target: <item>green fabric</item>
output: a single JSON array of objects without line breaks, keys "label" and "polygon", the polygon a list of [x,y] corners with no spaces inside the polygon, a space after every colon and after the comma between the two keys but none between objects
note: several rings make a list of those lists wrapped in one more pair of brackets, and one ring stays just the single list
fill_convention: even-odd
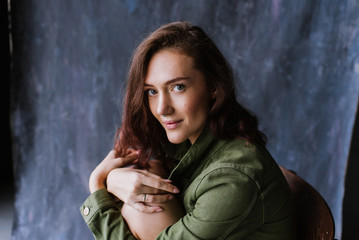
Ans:
[{"label": "green fabric", "polygon": [[[241,239],[280,240],[294,239],[293,230],[293,206],[290,191],[286,181],[275,161],[264,147],[248,144],[244,141],[239,139],[227,141],[214,138],[210,132],[205,130],[191,147],[188,143],[177,145],[172,145],[167,148],[169,156],[180,161],[171,173],[171,178],[181,189],[180,197],[186,210],[187,214],[176,223],[161,232],[157,239],[220,239],[237,240]],[[104,190],[100,190],[89,196],[81,207],[81,213],[96,239],[134,239],[121,215],[121,204],[114,201],[111,195]],[[84,216],[83,211],[86,207],[90,208],[89,214]]]}]

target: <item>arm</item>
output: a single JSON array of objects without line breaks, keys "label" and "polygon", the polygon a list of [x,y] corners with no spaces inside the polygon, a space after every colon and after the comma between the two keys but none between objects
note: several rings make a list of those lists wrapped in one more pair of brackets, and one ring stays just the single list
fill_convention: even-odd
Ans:
[{"label": "arm", "polygon": [[80,209],[82,216],[89,228],[93,234],[96,240],[112,240],[116,239],[127,240],[135,240],[135,238],[130,231],[121,215],[121,208],[123,203],[115,201],[114,197],[103,188],[91,194],[82,205]]},{"label": "arm", "polygon": [[[229,165],[226,168],[223,164],[221,167],[214,166],[210,169],[208,169],[197,178],[193,182],[186,191],[188,194],[184,196],[184,201],[186,206],[187,214],[175,224],[162,231],[156,240],[173,239],[225,239],[232,233],[234,229],[241,229],[233,239],[245,239],[253,229],[262,223],[261,214],[257,206],[260,206],[260,197],[258,188],[255,182],[247,175]],[[249,215],[254,224],[248,224]],[[190,201],[194,201],[193,205]]]},{"label": "arm", "polygon": [[121,214],[121,208],[123,203],[115,200],[114,196],[107,191],[105,182],[109,175],[117,176],[109,187],[114,191],[118,191],[117,197],[128,204],[144,212],[156,212],[164,210],[159,206],[153,206],[145,205],[141,202],[143,199],[143,193],[148,193],[148,200],[153,203],[160,203],[168,201],[173,196],[167,192],[178,193],[178,189],[174,186],[169,181],[147,171],[128,168],[117,168],[127,166],[137,159],[137,152],[131,151],[125,158],[114,158],[115,154],[112,150],[108,155],[96,168],[92,173],[90,177],[89,184],[90,190],[92,194],[88,197],[81,207],[80,210],[85,221],[90,229],[93,233],[96,239],[134,239],[125,222]]},{"label": "arm", "polygon": [[[121,209],[123,205],[123,202],[119,202],[115,200],[114,196],[109,193],[104,187],[89,196],[83,204],[80,209],[82,215],[89,228],[92,232],[95,238],[99,240],[111,240],[115,239],[128,240],[134,240],[136,239],[132,233],[121,213]],[[175,202],[161,205],[164,209],[163,213],[161,211],[160,214],[162,214],[166,212],[167,206],[171,209],[171,204],[175,204]],[[159,218],[163,218],[164,215],[158,215],[152,218],[153,223]],[[134,209],[127,205],[127,208],[131,211],[138,211]],[[156,232],[162,230],[157,227]],[[139,232],[138,235],[141,236],[142,232]],[[136,225],[132,227],[136,229]],[[135,220],[128,220],[131,221],[137,221]],[[175,207],[179,207],[176,204]],[[144,218],[142,221],[146,221]],[[171,220],[175,222],[175,219]]]},{"label": "arm", "polygon": [[[246,218],[252,210],[254,205],[259,202],[260,198],[258,193],[258,189],[254,181],[249,177],[241,172],[230,167],[226,168],[222,168],[214,169],[202,174],[186,189],[191,192],[185,195],[185,204],[189,204],[193,200],[192,210],[187,206],[188,211],[186,215],[174,224],[168,227],[160,233],[156,239],[211,239],[223,237],[224,238],[232,232],[236,228],[242,228],[237,239],[241,239],[247,235],[252,229],[246,225]],[[124,219],[121,214],[120,206],[108,206],[107,212],[103,209],[101,214],[96,218],[89,220],[88,224],[90,228],[96,230],[100,239],[135,239],[131,233]],[[257,219],[259,225],[261,220]],[[108,226],[111,226],[110,231]]]},{"label": "arm", "polygon": [[109,153],[105,158],[93,171],[90,176],[89,181],[89,188],[91,193],[94,193],[96,191],[106,187],[105,183],[108,175],[113,169],[120,167],[124,167],[130,164],[137,159],[138,154],[136,151],[132,150],[128,150],[126,156],[121,158],[115,158],[115,154],[116,154],[114,150],[113,150],[109,152]]},{"label": "arm", "polygon": [[[125,203],[123,206],[121,211],[122,215],[129,227],[134,236],[138,239],[145,240],[155,239],[158,234],[167,227],[175,223],[184,215],[184,211],[182,207],[175,197],[173,199],[167,202],[159,204],[159,205],[163,211],[158,212],[154,213],[144,213],[137,210]],[[155,174],[164,178],[166,178],[168,174],[164,170],[161,165],[160,161],[150,161],[150,165],[149,172]],[[154,204],[150,203],[145,203],[145,205],[154,206]]]}]

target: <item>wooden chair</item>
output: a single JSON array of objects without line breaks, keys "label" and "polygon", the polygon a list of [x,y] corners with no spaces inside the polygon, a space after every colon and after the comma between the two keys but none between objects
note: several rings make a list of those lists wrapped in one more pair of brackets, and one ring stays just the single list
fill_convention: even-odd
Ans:
[{"label": "wooden chair", "polygon": [[335,229],[333,217],[329,207],[325,201],[319,193],[308,183],[293,172],[282,167],[280,167],[289,185],[294,197],[296,210],[297,226],[297,240],[334,240],[334,235]]}]

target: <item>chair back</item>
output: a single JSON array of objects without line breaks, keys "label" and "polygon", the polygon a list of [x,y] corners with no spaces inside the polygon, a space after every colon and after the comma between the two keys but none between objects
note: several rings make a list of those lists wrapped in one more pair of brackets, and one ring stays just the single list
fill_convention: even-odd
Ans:
[{"label": "chair back", "polygon": [[295,173],[282,167],[280,167],[288,183],[294,198],[295,202],[297,226],[297,240],[333,240],[335,230],[333,217],[331,211],[323,197],[308,183]]}]

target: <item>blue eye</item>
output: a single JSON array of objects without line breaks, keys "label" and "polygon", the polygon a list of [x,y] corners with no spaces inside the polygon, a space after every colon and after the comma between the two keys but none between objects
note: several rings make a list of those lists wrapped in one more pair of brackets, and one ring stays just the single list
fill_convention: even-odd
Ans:
[{"label": "blue eye", "polygon": [[185,86],[182,84],[177,84],[179,85],[175,85],[173,89],[175,90],[173,91],[180,92],[185,90]]},{"label": "blue eye", "polygon": [[157,94],[157,91],[153,89],[149,89],[148,88],[147,93],[149,96],[153,96]]}]

